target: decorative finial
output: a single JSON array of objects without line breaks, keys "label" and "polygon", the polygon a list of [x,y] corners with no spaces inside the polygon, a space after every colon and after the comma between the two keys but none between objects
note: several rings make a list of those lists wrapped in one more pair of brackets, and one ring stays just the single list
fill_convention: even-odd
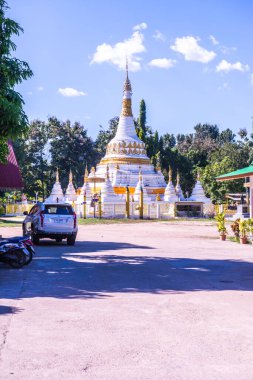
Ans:
[{"label": "decorative finial", "polygon": [[173,181],[172,180],[172,169],[170,165],[169,167],[169,182]]},{"label": "decorative finial", "polygon": [[69,183],[72,183],[73,179],[73,177],[71,169],[70,168],[69,177]]},{"label": "decorative finial", "polygon": [[56,172],[56,182],[59,182],[59,171],[57,167]]},{"label": "decorative finial", "polygon": [[133,93],[132,92],[131,83],[128,76],[128,59],[126,56],[126,79],[124,85],[124,93],[125,91]]},{"label": "decorative finial", "polygon": [[88,178],[89,173],[88,170],[87,164],[86,164],[84,177],[87,178]]},{"label": "decorative finial", "polygon": [[84,176],[84,181],[85,183],[88,182],[88,178],[89,174],[87,164],[86,164]]},{"label": "decorative finial", "polygon": [[140,165],[139,167],[139,181],[143,182],[142,181],[142,169]]}]

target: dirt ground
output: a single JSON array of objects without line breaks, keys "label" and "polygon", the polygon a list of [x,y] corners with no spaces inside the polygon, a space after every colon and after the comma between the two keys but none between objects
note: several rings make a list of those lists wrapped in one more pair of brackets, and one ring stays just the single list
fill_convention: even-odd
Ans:
[{"label": "dirt ground", "polygon": [[[217,240],[216,228],[206,223],[190,223],[152,222],[148,223],[80,226],[76,245],[72,247],[62,243],[44,241],[36,250],[36,256],[30,265],[20,270],[14,270],[0,263],[0,379],[81,379],[130,380],[134,379],[207,380],[253,380],[253,246]],[[4,236],[19,235],[20,228],[1,228],[0,233]]]}]

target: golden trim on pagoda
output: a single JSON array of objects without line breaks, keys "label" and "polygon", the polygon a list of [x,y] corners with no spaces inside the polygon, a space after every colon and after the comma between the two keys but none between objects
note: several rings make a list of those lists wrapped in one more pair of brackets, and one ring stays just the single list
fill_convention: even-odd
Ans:
[{"label": "golden trim on pagoda", "polygon": [[121,115],[124,116],[133,116],[132,111],[131,103],[131,99],[125,98],[124,98],[122,102],[122,108]]}]

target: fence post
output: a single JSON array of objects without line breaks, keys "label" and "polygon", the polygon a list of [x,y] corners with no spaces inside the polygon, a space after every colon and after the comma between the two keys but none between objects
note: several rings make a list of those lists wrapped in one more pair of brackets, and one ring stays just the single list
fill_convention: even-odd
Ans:
[{"label": "fence post", "polygon": [[86,215],[86,192],[84,192],[83,203],[83,217],[85,220],[87,216]]},{"label": "fence post", "polygon": [[129,190],[128,186],[126,186],[126,211],[125,215],[127,219],[128,218],[129,220],[130,216],[130,212],[129,205],[130,207],[129,202],[130,204]]},{"label": "fence post", "polygon": [[143,189],[141,185],[140,194],[140,198],[139,209],[139,213],[140,219],[143,219]]},{"label": "fence post", "polygon": [[99,219],[103,218],[102,217],[102,207],[101,196],[101,192],[100,190],[98,201],[99,215]]}]

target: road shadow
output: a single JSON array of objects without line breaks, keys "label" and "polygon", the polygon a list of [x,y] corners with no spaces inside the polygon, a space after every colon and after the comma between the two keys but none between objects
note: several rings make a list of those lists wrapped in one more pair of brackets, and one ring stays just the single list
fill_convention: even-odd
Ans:
[{"label": "road shadow", "polygon": [[8,306],[0,305],[0,316],[6,314],[15,314],[22,311],[22,309],[16,307],[10,306]]},{"label": "road shadow", "polygon": [[[29,271],[28,278],[19,295],[20,298],[45,297],[53,297],[63,299],[70,299],[81,298],[86,299],[111,297],[116,293],[129,293],[174,294],[201,291],[253,291],[253,263],[239,260],[194,259],[183,257],[179,258],[152,256],[145,255],[145,250],[152,250],[152,247],[125,243],[107,242],[85,242],[77,242],[76,246],[56,245],[50,244],[50,250],[47,242],[37,248],[37,253],[32,263],[21,271]],[[0,290],[0,298],[16,298],[17,295],[8,292],[8,297],[4,297],[4,290]],[[138,249],[144,251],[144,255],[138,254]],[[11,276],[18,276],[14,270]],[[119,250],[120,254],[112,253]]]}]

